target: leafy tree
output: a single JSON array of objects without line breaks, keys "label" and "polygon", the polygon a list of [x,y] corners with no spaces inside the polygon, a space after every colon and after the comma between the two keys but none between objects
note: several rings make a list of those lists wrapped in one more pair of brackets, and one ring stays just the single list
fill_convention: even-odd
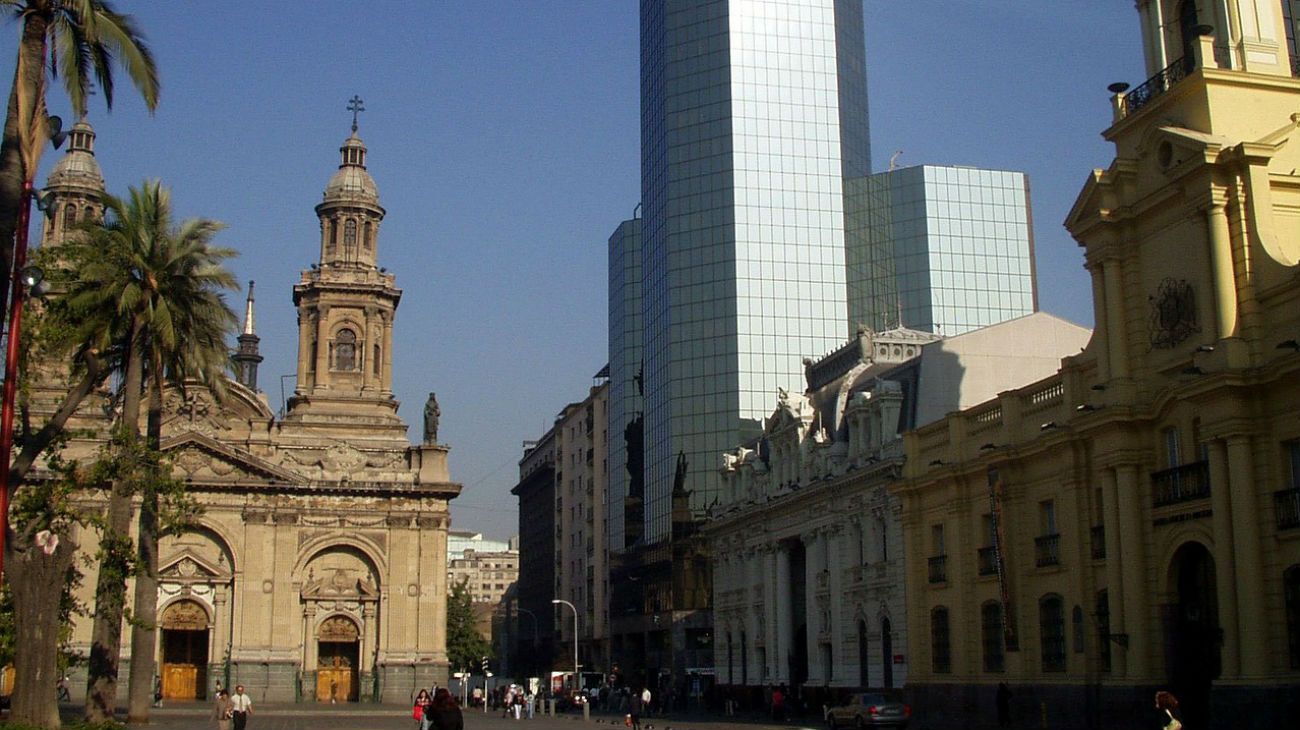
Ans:
[{"label": "leafy tree", "polygon": [[467,578],[454,585],[447,601],[447,623],[446,630],[448,659],[453,670],[477,670],[483,657],[492,655],[491,643],[477,631],[471,595],[467,587]]},{"label": "leafy tree", "polygon": [[[226,364],[225,339],[237,320],[224,299],[222,291],[235,288],[234,279],[221,263],[235,252],[210,245],[221,224],[200,218],[173,225],[169,191],[156,181],[147,181],[139,188],[131,188],[129,199],[105,196],[105,222],[85,228],[82,235],[59,248],[78,269],[67,296],[70,308],[84,314],[74,337],[89,346],[121,352],[121,414],[118,428],[123,449],[135,449],[140,435],[140,410],[147,386],[149,394],[148,425],[149,446],[156,449],[160,438],[163,382],[170,377],[177,383],[194,376],[217,385]],[[97,723],[112,717],[115,703],[126,581],[132,565],[130,525],[134,484],[143,483],[131,688],[130,719],[145,721],[150,704],[156,636],[158,503],[150,485],[160,483],[161,473],[143,482],[126,472],[114,481],[103,531],[89,665],[90,685],[86,702],[86,720]]]},{"label": "leafy tree", "polygon": [[[47,63],[50,78],[60,76],[75,114],[83,115],[92,79],[100,88],[108,109],[112,107],[114,92],[113,60],[125,71],[151,111],[157,107],[159,82],[154,60],[131,16],[116,12],[109,0],[0,0],[0,7],[13,13],[22,23],[15,74],[8,103],[3,139],[0,143],[0,271],[10,271],[13,259],[13,242],[25,185],[33,182],[48,133],[46,105]],[[7,302],[8,277],[0,277],[0,302]]]}]

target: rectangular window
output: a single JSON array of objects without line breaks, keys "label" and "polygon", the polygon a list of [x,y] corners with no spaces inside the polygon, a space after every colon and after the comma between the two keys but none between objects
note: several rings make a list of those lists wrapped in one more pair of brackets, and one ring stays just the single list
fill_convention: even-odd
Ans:
[{"label": "rectangular window", "polygon": [[937,674],[947,674],[951,672],[951,661],[949,623],[948,610],[944,607],[937,607],[931,610],[931,637],[932,659],[932,671]]},{"label": "rectangular window", "polygon": [[1163,430],[1162,434],[1164,443],[1166,466],[1168,468],[1173,468],[1181,465],[1180,446],[1178,429],[1170,427]]},{"label": "rectangular window", "polygon": [[1300,440],[1286,442],[1283,444],[1285,455],[1285,465],[1287,469],[1288,485],[1291,489],[1300,489]]},{"label": "rectangular window", "polygon": [[932,525],[932,555],[937,556],[946,554],[944,534],[944,526],[941,524]]},{"label": "rectangular window", "polygon": [[1058,534],[1054,500],[1046,500],[1040,503],[1040,518],[1041,534],[1045,536],[1054,535]]},{"label": "rectangular window", "polygon": [[1066,640],[1063,601],[1061,596],[1049,595],[1040,600],[1040,627],[1042,672],[1066,672]]}]

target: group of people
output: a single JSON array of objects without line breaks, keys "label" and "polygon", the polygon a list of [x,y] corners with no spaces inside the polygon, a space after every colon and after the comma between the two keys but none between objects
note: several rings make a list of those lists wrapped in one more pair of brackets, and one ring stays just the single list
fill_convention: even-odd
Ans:
[{"label": "group of people", "polygon": [[412,718],[418,721],[418,730],[463,730],[463,715],[459,704],[446,688],[436,688],[432,694],[422,688],[413,700]]},{"label": "group of people", "polygon": [[233,695],[223,688],[218,683],[216,700],[213,714],[218,730],[244,730],[252,711],[253,704],[251,698],[245,692],[243,684],[237,684]]},{"label": "group of people", "polygon": [[498,701],[498,705],[503,709],[503,718],[512,716],[516,720],[522,719],[526,715],[528,719],[533,719],[535,712],[536,698],[531,691],[527,691],[521,686],[513,684],[506,687],[498,688],[498,696],[494,698]]}]

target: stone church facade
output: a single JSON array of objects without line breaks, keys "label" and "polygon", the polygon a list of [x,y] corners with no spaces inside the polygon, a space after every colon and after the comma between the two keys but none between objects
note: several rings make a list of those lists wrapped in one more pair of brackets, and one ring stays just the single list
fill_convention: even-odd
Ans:
[{"label": "stone church facade", "polygon": [[[448,477],[446,446],[437,443],[438,407],[432,395],[425,409],[423,443],[412,447],[392,391],[393,320],[401,295],[393,275],[378,267],[379,230],[384,214],[355,125],[340,150],[342,160],[315,210],[320,226],[319,258],[292,289],[299,320],[297,388],[278,418],[257,386],[258,347],[250,282],[243,329],[233,356],[236,374],[223,399],[197,384],[167,394],[162,446],[203,511],[190,531],[163,539],[160,549],[158,668],[165,697],[177,699],[210,699],[217,685],[243,684],[256,701],[406,700],[416,688],[448,681],[445,639],[448,503],[462,488]],[[44,246],[58,245],[77,221],[102,215],[103,178],[94,156],[94,131],[83,121],[72,130],[70,149],[52,170],[47,187],[53,202],[43,239]],[[104,440],[111,410],[105,393],[84,408],[69,426],[85,431],[68,446],[67,457],[89,459]],[[62,393],[53,383],[32,390],[33,417],[53,408]],[[91,621],[82,616],[73,627],[73,649],[89,653]],[[79,599],[93,606],[94,564],[87,563]],[[85,529],[76,537],[88,557],[96,550],[97,533]],[[124,626],[122,690],[129,667],[130,625]]]}]

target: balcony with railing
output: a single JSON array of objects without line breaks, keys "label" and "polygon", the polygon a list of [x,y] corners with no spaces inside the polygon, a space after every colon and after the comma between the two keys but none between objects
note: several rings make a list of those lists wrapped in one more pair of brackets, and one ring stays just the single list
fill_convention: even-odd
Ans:
[{"label": "balcony with railing", "polygon": [[1045,567],[1060,565],[1060,534],[1051,534],[1035,537],[1035,554],[1037,567]]},{"label": "balcony with railing", "polygon": [[946,574],[946,555],[933,556],[928,558],[928,567],[929,583],[943,583],[947,581]]},{"label": "balcony with railing", "polygon": [[1210,498],[1210,479],[1207,461],[1200,461],[1152,473],[1153,503],[1157,508],[1203,499]]},{"label": "balcony with railing", "polygon": [[1123,96],[1121,104],[1122,116],[1126,117],[1135,113],[1143,107],[1167,91],[1178,82],[1190,74],[1195,68],[1195,59],[1189,55],[1175,61]]},{"label": "balcony with railing", "polygon": [[978,548],[977,557],[978,576],[983,576],[996,575],[998,571],[996,556],[996,548],[992,546]]},{"label": "balcony with railing", "polygon": [[1093,560],[1103,560],[1107,557],[1105,541],[1105,529],[1104,525],[1097,525],[1090,528],[1091,556]]},{"label": "balcony with railing", "polygon": [[1274,493],[1274,503],[1277,529],[1291,529],[1300,527],[1300,488],[1279,491]]}]

